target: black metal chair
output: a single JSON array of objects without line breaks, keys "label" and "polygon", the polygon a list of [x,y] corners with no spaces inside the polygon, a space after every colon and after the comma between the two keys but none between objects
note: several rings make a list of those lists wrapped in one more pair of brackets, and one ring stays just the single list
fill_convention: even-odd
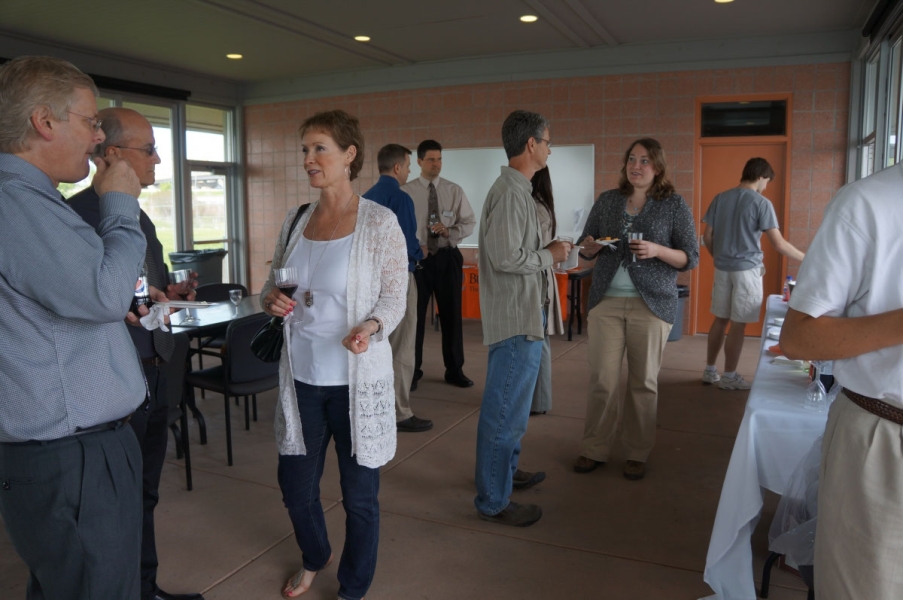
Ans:
[{"label": "black metal chair", "polygon": [[228,466],[233,464],[230,404],[229,400],[231,396],[238,397],[244,396],[245,428],[250,429],[250,412],[248,397],[253,396],[255,419],[256,417],[256,394],[278,387],[278,363],[268,363],[261,361],[251,352],[250,343],[255,334],[270,318],[266,313],[261,313],[231,321],[225,335],[225,345],[226,351],[222,356],[222,365],[188,372],[184,378],[190,386],[219,393],[224,397],[227,455]]},{"label": "black metal chair", "polygon": [[[230,300],[230,291],[235,290],[241,290],[243,299],[250,294],[245,286],[235,283],[213,283],[199,286],[195,290],[195,301],[216,302],[225,302]],[[221,353],[212,351],[221,349],[225,342],[224,335],[197,337],[197,348],[195,352],[198,357],[198,367],[203,369],[203,356],[206,355],[221,358]],[[202,399],[206,396],[202,393]]]}]

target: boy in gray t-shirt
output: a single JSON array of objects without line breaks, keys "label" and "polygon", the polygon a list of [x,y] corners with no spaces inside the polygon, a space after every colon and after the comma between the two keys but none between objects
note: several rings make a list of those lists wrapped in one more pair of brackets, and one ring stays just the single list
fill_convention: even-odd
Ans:
[{"label": "boy in gray t-shirt", "polygon": [[[758,321],[763,296],[762,279],[764,274],[763,255],[760,244],[761,234],[765,233],[779,253],[802,262],[804,254],[783,238],[778,228],[777,218],[772,203],[761,194],[774,176],[774,171],[764,158],[753,158],[746,162],[739,187],[717,194],[703,218],[705,246],[714,258],[715,272],[711,309],[715,318],[709,332],[706,369],[703,374],[703,384],[718,383],[721,390],[746,390],[751,385],[736,372],[745,337],[745,324]],[[723,345],[725,350],[724,374],[719,376],[715,363]],[[728,323],[732,324],[725,340],[725,333]]]}]

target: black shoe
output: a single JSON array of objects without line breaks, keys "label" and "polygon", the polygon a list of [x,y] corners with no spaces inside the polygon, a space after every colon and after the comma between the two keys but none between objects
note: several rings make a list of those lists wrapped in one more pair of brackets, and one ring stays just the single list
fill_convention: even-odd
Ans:
[{"label": "black shoe", "polygon": [[516,490],[525,490],[531,488],[541,482],[546,478],[546,474],[543,472],[526,472],[518,469],[513,476],[513,488]]},{"label": "black shoe", "polygon": [[203,600],[203,596],[197,593],[185,594],[176,594],[168,593],[158,588],[156,593],[153,597],[153,600]]},{"label": "black shoe", "polygon": [[418,386],[418,381],[417,379],[413,379],[410,387],[410,391],[413,392],[417,390]]},{"label": "black shoe", "polygon": [[407,419],[396,423],[397,431],[400,432],[421,432],[430,430],[433,426],[433,421],[426,419],[422,419],[415,416],[412,416]]},{"label": "black shoe", "polygon": [[461,388],[466,388],[474,386],[474,382],[468,378],[462,373],[454,374],[449,373],[451,372],[446,372],[445,377],[446,382]]},{"label": "black shoe", "polygon": [[519,504],[515,502],[509,502],[508,506],[498,514],[494,515],[489,515],[478,512],[480,519],[487,521],[509,526],[520,527],[527,527],[537,522],[542,517],[542,510],[540,506],[533,504]]},{"label": "black shoe", "polygon": [[424,374],[422,370],[418,369],[416,369],[413,376],[413,381],[418,381],[422,378]]},{"label": "black shoe", "polygon": [[533,417],[531,416],[545,415],[547,411],[530,411],[529,416]]}]

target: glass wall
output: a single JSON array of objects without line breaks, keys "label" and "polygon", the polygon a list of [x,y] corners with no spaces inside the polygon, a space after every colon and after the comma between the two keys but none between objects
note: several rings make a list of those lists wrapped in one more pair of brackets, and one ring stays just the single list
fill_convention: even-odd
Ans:
[{"label": "glass wall", "polygon": [[[241,247],[234,232],[242,231],[233,222],[239,215],[235,207],[240,207],[240,185],[235,181],[236,165],[231,158],[237,155],[233,108],[228,109],[131,97],[103,93],[98,102],[98,109],[119,106],[136,110],[152,124],[158,156],[161,161],[155,168],[155,182],[142,191],[138,202],[154,224],[164,250],[164,258],[169,265],[169,252],[199,249],[224,248],[228,253],[224,262],[223,281],[243,282],[244,276],[238,268],[245,263],[233,254]],[[89,176],[81,182],[59,185],[60,192],[67,198],[90,185],[95,169],[92,163]]]}]

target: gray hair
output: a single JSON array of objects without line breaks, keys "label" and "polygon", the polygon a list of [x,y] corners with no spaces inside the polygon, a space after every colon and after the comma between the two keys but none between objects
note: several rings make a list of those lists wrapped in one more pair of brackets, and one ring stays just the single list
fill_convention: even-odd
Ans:
[{"label": "gray hair", "polygon": [[105,135],[105,140],[96,146],[94,152],[94,156],[102,158],[104,157],[106,149],[111,146],[116,146],[122,143],[124,134],[121,117],[121,109],[115,108],[101,110],[99,114],[102,121],[101,128]]},{"label": "gray hair", "polygon": [[0,152],[17,153],[28,149],[30,139],[34,134],[31,118],[34,111],[45,105],[59,121],[69,121],[68,111],[72,104],[76,87],[90,90],[96,97],[98,92],[93,80],[68,61],[44,56],[24,56],[12,60],[0,67]]},{"label": "gray hair", "polygon": [[549,126],[549,122],[541,114],[522,110],[517,110],[509,114],[502,125],[502,141],[507,156],[509,160],[524,153],[529,138],[541,139],[544,132]]}]

